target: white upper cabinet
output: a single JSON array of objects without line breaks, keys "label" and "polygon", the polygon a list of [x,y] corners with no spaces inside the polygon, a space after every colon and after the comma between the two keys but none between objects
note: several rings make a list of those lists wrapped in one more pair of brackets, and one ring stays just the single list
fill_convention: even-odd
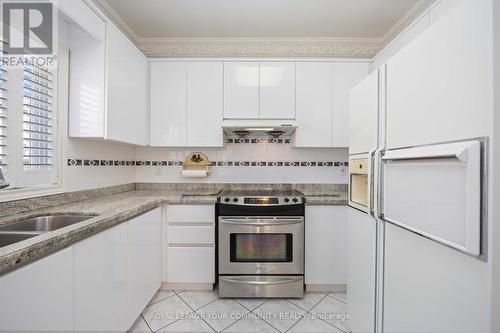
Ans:
[{"label": "white upper cabinet", "polygon": [[222,62],[188,62],[187,68],[187,146],[194,147],[222,147],[224,143],[223,138],[222,124],[223,118],[223,66]]},{"label": "white upper cabinet", "polygon": [[298,126],[295,136],[295,147],[332,147],[332,127],[333,123],[332,112],[332,64],[327,62],[297,62],[296,67],[296,119]]},{"label": "white upper cabinet", "polygon": [[[70,25],[69,32],[70,36],[69,45],[71,58],[70,65],[69,137],[76,137],[104,139],[138,145],[146,145],[148,141],[148,126],[147,122],[149,105],[148,91],[148,62],[142,53],[112,23],[105,23],[95,15],[96,24],[91,31],[87,31],[88,26],[79,26],[78,19]],[[85,22],[89,21],[91,14],[86,13]],[[97,35],[102,29],[102,36]]]},{"label": "white upper cabinet", "polygon": [[394,148],[451,141],[490,135],[493,93],[492,84],[493,63],[492,36],[493,30],[491,9],[488,1],[461,1],[444,16],[387,62],[387,148]]},{"label": "white upper cabinet", "polygon": [[58,4],[63,7],[67,16],[73,19],[68,21],[68,47],[70,51],[69,74],[69,121],[68,132],[70,137],[103,139],[105,135],[105,116],[106,84],[105,80],[106,66],[106,23],[81,2],[75,1],[70,2],[66,0]]},{"label": "white upper cabinet", "polygon": [[187,138],[186,134],[187,84],[187,66],[186,62],[151,62],[150,87],[151,97],[151,146],[186,146],[186,142]]},{"label": "white upper cabinet", "polygon": [[295,62],[224,62],[224,119],[295,119]]},{"label": "white upper cabinet", "polygon": [[259,118],[259,62],[224,62],[224,119],[255,119]]},{"label": "white upper cabinet", "polygon": [[377,147],[377,116],[378,112],[379,76],[378,71],[375,71],[364,80],[352,89],[350,101],[349,139],[350,143],[349,148],[349,154],[355,154],[367,153]]},{"label": "white upper cabinet", "polygon": [[333,82],[333,124],[332,128],[333,132],[333,147],[349,147],[349,125],[350,95],[351,89],[368,75],[369,71],[369,62],[335,62],[332,64]]},{"label": "white upper cabinet", "polygon": [[163,61],[151,63],[151,146],[190,147],[223,147],[223,133],[222,129],[223,111],[223,67],[222,62],[178,62]]},{"label": "white upper cabinet", "polygon": [[298,127],[296,131],[295,142],[295,147],[349,147],[349,126],[350,90],[369,73],[369,62],[296,62],[296,119]]},{"label": "white upper cabinet", "polygon": [[260,62],[260,118],[267,119],[295,119],[295,62]]},{"label": "white upper cabinet", "polygon": [[107,126],[106,139],[139,145],[144,145],[148,142],[146,136],[148,103],[147,96],[147,78],[148,74],[147,61],[143,54],[112,24],[107,24],[107,103],[106,122]]}]

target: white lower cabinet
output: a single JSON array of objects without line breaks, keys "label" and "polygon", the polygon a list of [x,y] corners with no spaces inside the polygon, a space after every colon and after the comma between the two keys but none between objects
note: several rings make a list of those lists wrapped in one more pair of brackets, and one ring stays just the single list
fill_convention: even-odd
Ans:
[{"label": "white lower cabinet", "polygon": [[196,244],[213,245],[215,242],[215,235],[214,226],[167,226],[167,240],[169,244]]},{"label": "white lower cabinet", "polygon": [[155,209],[128,222],[129,248],[129,294],[128,327],[131,326],[160,287],[161,283],[161,210]]},{"label": "white lower cabinet", "polygon": [[347,214],[348,210],[347,206],[306,206],[305,215],[305,283],[309,285],[313,284],[326,285],[345,285],[347,282],[347,258],[346,251],[348,246],[346,237],[347,233],[348,223]]},{"label": "white lower cabinet", "polygon": [[215,215],[215,210],[214,205],[168,205],[166,209],[167,221],[177,224],[192,224],[196,225],[204,223],[214,223]]},{"label": "white lower cabinet", "polygon": [[189,289],[189,284],[215,284],[215,216],[214,205],[168,205],[166,208],[166,256],[164,278],[167,284],[183,285],[183,289]]},{"label": "white lower cabinet", "polygon": [[14,331],[81,332],[85,331],[94,332],[104,331],[121,332],[127,331],[160,287],[161,281],[161,209],[157,208],[137,217],[82,240],[69,247],[6,274],[0,276],[0,332]]},{"label": "white lower cabinet", "polygon": [[72,248],[67,248],[14,271],[8,273],[0,277],[0,332],[19,331],[45,331],[49,332],[62,331],[70,332],[73,328],[73,301]]},{"label": "white lower cabinet", "polygon": [[167,263],[168,267],[167,272],[167,281],[170,283],[215,283],[215,249],[213,245],[208,247],[169,247],[167,251]]},{"label": "white lower cabinet", "polygon": [[161,209],[157,208],[77,243],[73,247],[74,270],[75,318],[75,331],[127,331],[160,287],[161,283]]},{"label": "white lower cabinet", "polygon": [[122,223],[82,241],[76,243],[73,247],[74,269],[75,315],[75,331],[125,331],[130,327],[127,327],[128,278],[127,223]]}]

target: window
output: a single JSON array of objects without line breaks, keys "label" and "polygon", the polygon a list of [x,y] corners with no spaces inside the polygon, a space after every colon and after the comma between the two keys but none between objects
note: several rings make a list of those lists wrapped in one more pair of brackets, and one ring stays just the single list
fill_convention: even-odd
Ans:
[{"label": "window", "polygon": [[11,184],[6,190],[36,187],[53,185],[58,183],[58,151],[57,120],[56,83],[57,71],[32,64],[28,64],[23,67],[1,67],[0,86],[0,112],[0,162],[6,181]]}]

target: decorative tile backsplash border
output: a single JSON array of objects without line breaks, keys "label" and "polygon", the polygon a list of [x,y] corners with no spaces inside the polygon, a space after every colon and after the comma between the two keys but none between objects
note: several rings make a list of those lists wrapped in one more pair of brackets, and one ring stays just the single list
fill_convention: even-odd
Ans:
[{"label": "decorative tile backsplash border", "polygon": [[[211,161],[211,167],[293,167],[347,167],[349,162],[330,161]],[[67,165],[72,167],[77,166],[91,167],[106,166],[182,166],[182,161],[147,161],[143,160],[131,161],[105,160],[85,159],[67,159]]]},{"label": "decorative tile backsplash border", "polygon": [[227,138],[225,143],[232,144],[291,144],[291,139],[282,139],[274,138],[276,139],[264,138]]}]

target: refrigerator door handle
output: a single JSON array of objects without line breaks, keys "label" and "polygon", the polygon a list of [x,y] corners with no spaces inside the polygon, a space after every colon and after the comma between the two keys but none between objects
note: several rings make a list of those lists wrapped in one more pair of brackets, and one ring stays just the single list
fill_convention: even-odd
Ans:
[{"label": "refrigerator door handle", "polygon": [[383,146],[376,150],[374,160],[375,158],[374,164],[376,169],[375,172],[374,191],[375,195],[374,212],[374,217],[383,220],[384,218],[382,209],[383,197],[383,176],[384,178],[383,170],[384,172],[383,163],[383,157],[386,151],[384,146]]},{"label": "refrigerator door handle", "polygon": [[[483,192],[486,186],[485,179],[488,175],[485,171],[487,152],[486,148],[487,138],[476,138],[471,140],[406,148],[386,151],[382,159],[383,178],[381,188],[381,203],[383,220],[427,238],[483,260],[486,250],[484,239],[484,225],[487,202]],[[427,182],[425,190],[421,186],[423,182]],[[425,213],[421,213],[422,205],[425,209]]]},{"label": "refrigerator door handle", "polygon": [[367,213],[375,218],[374,212],[375,196],[374,198],[375,192],[375,180],[374,176],[375,174],[374,165],[375,167],[374,161],[375,161],[374,157],[377,150],[375,149],[374,149],[369,152],[368,161],[369,161],[368,186],[368,205],[367,209],[368,209]]},{"label": "refrigerator door handle", "polygon": [[383,156],[383,160],[391,161],[408,160],[442,159],[445,158],[453,158],[463,163],[467,163],[469,159],[468,151],[471,145],[471,142],[460,142],[456,143],[438,145],[418,147],[389,151]]}]

